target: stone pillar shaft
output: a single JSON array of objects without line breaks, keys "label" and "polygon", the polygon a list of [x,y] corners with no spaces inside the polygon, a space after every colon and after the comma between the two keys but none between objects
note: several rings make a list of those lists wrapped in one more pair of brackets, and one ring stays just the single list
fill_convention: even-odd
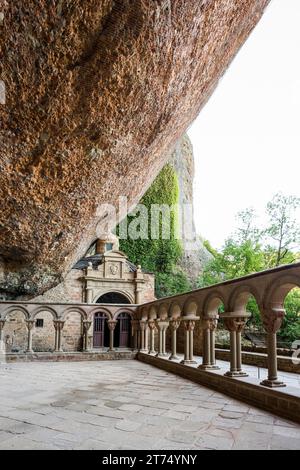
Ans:
[{"label": "stone pillar shaft", "polygon": [[108,320],[108,327],[110,331],[110,338],[109,347],[109,351],[114,351],[114,332],[117,322],[118,321],[112,320]]},{"label": "stone pillar shaft", "polygon": [[164,357],[167,355],[166,350],[166,331],[168,327],[169,324],[167,320],[158,320],[156,323],[159,333],[159,344],[157,357]]},{"label": "stone pillar shaft", "polygon": [[183,364],[193,364],[197,362],[194,360],[193,349],[193,336],[195,324],[195,322],[200,319],[197,317],[187,317],[183,317],[183,318],[185,330],[185,340],[184,357],[183,361],[180,362]]},{"label": "stone pillar shaft", "polygon": [[171,337],[171,356],[168,358],[171,360],[175,360],[179,359],[177,355],[177,331],[180,325],[180,320],[178,319],[176,320],[172,320],[170,321]]},{"label": "stone pillar shaft", "polygon": [[242,362],[241,339],[241,333],[250,314],[246,312],[234,312],[229,314],[221,314],[221,317],[224,318],[225,325],[227,329],[230,333],[230,370],[224,375],[231,377],[240,376],[245,376],[249,375],[242,370]]},{"label": "stone pillar shaft", "polygon": [[286,386],[283,382],[278,379],[277,366],[277,332],[280,328],[286,311],[282,308],[270,308],[263,312],[263,321],[264,327],[267,333],[267,341],[268,363],[268,378],[260,383],[265,386],[272,387],[282,387]]},{"label": "stone pillar shaft", "polygon": [[27,351],[25,352],[32,353],[33,353],[32,344],[32,332],[35,322],[34,320],[27,320],[26,322],[28,333]]}]

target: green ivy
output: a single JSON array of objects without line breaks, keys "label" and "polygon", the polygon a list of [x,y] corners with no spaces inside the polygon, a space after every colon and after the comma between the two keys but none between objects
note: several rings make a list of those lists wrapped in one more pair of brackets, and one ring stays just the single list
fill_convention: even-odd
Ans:
[{"label": "green ivy", "polygon": [[[162,219],[160,216],[159,225],[159,239],[151,239],[151,204],[167,205],[171,208],[179,202],[179,187],[177,174],[171,165],[167,164],[159,174],[141,200],[140,203],[146,206],[148,210],[148,226],[147,239],[140,238],[136,240],[126,239],[120,239],[120,249],[125,252],[131,262],[137,265],[140,264],[144,270],[149,271],[154,273],[156,277],[156,296],[160,297],[179,293],[190,289],[191,287],[185,274],[176,266],[183,253],[181,241],[176,238],[176,231],[178,227],[177,212],[172,209],[170,215],[170,239],[162,239],[163,227]],[[134,219],[134,215],[130,214],[127,217],[127,228]],[[120,227],[118,226],[116,232],[120,236]]]}]

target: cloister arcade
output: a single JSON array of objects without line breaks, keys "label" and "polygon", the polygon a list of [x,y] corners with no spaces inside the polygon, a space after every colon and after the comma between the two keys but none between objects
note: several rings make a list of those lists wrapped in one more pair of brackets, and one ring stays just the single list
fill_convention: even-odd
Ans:
[{"label": "cloister arcade", "polygon": [[[144,356],[169,359],[169,363],[178,361],[178,351],[184,353],[182,364],[195,366],[194,351],[201,349],[203,359],[198,369],[212,374],[218,370],[215,355],[215,333],[221,318],[230,335],[230,365],[225,375],[232,380],[246,376],[242,363],[241,334],[250,315],[247,311],[247,303],[250,296],[254,297],[259,308],[267,338],[268,377],[260,383],[265,387],[272,388],[286,386],[278,379],[277,368],[277,350],[276,335],[280,328],[285,314],[284,301],[287,294],[295,287],[300,287],[300,263],[284,266],[183,294],[157,300],[141,305],[121,304],[41,304],[17,302],[0,302],[0,329],[1,351],[5,352],[5,333],[9,316],[13,313],[23,317],[21,324],[22,336],[26,335],[28,354],[32,354],[38,341],[36,320],[42,313],[51,325],[53,336],[53,351],[57,354],[80,346],[83,352],[95,351],[100,348],[111,353],[120,348],[129,348],[137,353],[137,358]],[[67,342],[63,333],[68,322],[73,325],[68,331],[74,331],[75,339],[72,344]]]}]

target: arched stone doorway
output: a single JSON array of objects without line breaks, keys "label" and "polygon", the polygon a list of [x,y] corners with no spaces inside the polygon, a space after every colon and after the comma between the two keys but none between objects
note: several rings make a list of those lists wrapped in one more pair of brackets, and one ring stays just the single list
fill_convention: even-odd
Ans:
[{"label": "arched stone doorway", "polygon": [[130,333],[131,329],[131,318],[129,314],[125,312],[124,313],[120,313],[117,318],[117,323],[115,328],[114,339],[115,347],[118,348],[130,348],[131,346],[131,337]]},{"label": "arched stone doorway", "polygon": [[94,318],[93,341],[93,346],[94,348],[98,348],[109,347],[109,329],[107,323],[107,316],[102,312],[98,312],[94,314]]},{"label": "arched stone doorway", "polygon": [[101,304],[105,303],[114,304],[130,304],[130,300],[123,294],[116,292],[108,292],[104,294],[97,299],[96,303],[101,303]]}]

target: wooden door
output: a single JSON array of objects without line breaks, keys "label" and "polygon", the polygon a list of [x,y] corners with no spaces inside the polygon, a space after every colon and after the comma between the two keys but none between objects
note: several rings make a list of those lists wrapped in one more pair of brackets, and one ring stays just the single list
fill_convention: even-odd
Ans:
[{"label": "wooden door", "polygon": [[104,336],[105,326],[106,316],[102,313],[96,313],[94,316],[94,325],[93,340],[93,344],[94,348],[99,348],[104,347]]},{"label": "wooden door", "polygon": [[119,341],[119,347],[129,347],[130,337],[130,316],[126,313],[121,313],[118,318],[120,325],[119,331],[120,336]]}]

